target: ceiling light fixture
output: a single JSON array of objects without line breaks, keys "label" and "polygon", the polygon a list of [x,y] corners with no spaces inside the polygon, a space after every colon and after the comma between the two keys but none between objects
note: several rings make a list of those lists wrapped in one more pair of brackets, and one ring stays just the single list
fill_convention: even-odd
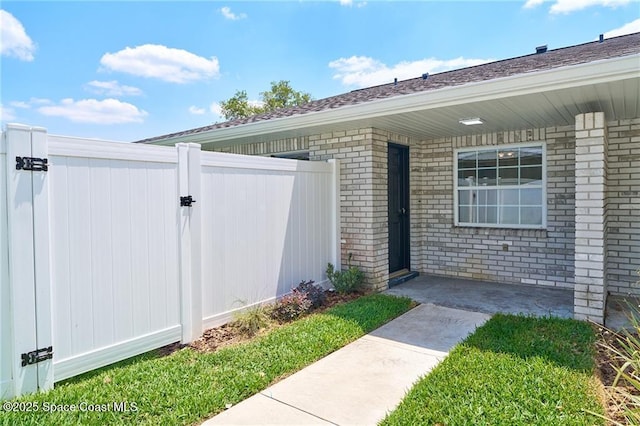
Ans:
[{"label": "ceiling light fixture", "polygon": [[483,120],[480,118],[476,117],[474,118],[464,118],[459,120],[459,123],[462,124],[469,126],[474,125],[480,125],[484,124]]}]

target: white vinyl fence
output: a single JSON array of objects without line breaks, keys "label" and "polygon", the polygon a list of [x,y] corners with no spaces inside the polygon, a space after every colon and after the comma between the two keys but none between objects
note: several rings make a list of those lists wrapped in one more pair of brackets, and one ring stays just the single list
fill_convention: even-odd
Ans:
[{"label": "white vinyl fence", "polygon": [[49,136],[44,129],[9,124],[0,141],[0,399],[51,387],[55,382],[176,341],[189,342],[199,337],[204,329],[225,323],[239,309],[274,300],[305,279],[324,284],[326,262],[339,263],[339,168],[337,162],[322,163],[202,152],[197,144],[179,144],[174,148]]}]

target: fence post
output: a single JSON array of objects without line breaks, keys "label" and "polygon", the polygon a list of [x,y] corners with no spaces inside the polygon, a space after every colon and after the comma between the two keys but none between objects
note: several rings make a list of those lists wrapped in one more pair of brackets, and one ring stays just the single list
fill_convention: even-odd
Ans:
[{"label": "fence post", "polygon": [[341,269],[341,221],[340,188],[340,162],[336,159],[331,159],[327,161],[332,165],[332,215],[331,219],[332,233],[331,231],[332,239],[332,251],[331,256],[333,265],[335,265],[336,269]]},{"label": "fence post", "polygon": [[198,338],[202,333],[202,321],[201,246],[201,210],[198,204],[201,200],[201,150],[199,144],[178,143],[176,146],[178,154],[178,188],[180,197],[186,197],[191,196],[193,203],[189,206],[180,206],[180,278],[181,300],[182,343],[188,343]]},{"label": "fence post", "polygon": [[23,157],[47,158],[47,138],[46,129],[10,124],[6,130],[7,165],[7,232],[9,271],[9,287],[11,316],[13,381],[14,395],[19,395],[53,387],[53,365],[50,358],[34,364],[30,363],[23,364],[22,354],[26,354],[52,345],[50,293],[49,230],[48,179],[46,170],[26,170]]}]

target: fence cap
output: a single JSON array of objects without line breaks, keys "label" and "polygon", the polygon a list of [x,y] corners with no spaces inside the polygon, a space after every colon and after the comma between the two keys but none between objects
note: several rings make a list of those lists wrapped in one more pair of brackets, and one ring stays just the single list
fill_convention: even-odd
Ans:
[{"label": "fence cap", "polygon": [[7,123],[6,126],[6,131],[13,130],[25,131],[40,132],[46,132],[46,128],[37,126],[31,126],[23,124],[17,123]]}]

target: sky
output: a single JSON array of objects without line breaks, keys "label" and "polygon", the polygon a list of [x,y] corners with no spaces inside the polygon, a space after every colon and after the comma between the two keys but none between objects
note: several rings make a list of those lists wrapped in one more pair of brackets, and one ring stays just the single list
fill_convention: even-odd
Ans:
[{"label": "sky", "polygon": [[596,40],[601,33],[608,37],[640,31],[640,2],[636,0],[414,1],[339,0],[331,1],[110,1],[20,1],[0,1],[0,122],[44,127],[51,134],[121,141],[133,141],[225,121],[220,115],[219,103],[244,89],[253,102],[275,81],[288,80],[294,89],[310,93],[315,100],[361,88],[453,69],[534,53],[537,46],[547,45],[549,50]]}]

